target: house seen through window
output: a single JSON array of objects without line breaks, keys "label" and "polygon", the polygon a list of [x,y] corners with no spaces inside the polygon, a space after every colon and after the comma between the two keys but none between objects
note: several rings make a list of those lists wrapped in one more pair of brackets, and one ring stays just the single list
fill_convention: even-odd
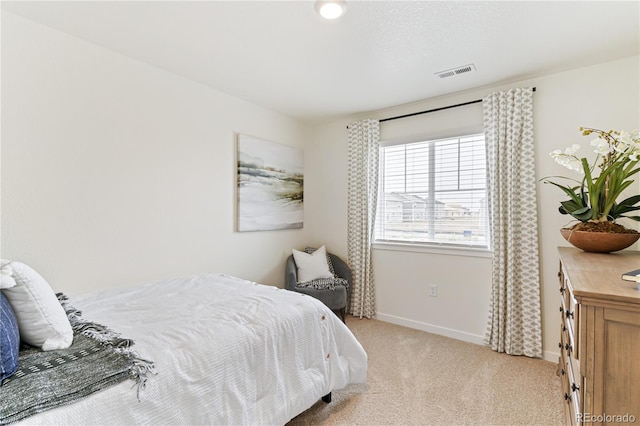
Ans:
[{"label": "house seen through window", "polygon": [[380,155],[379,195],[375,234],[375,242],[392,242],[462,246],[478,248],[488,248],[489,242],[486,185],[486,159],[484,134],[476,134],[442,139],[381,146]]}]

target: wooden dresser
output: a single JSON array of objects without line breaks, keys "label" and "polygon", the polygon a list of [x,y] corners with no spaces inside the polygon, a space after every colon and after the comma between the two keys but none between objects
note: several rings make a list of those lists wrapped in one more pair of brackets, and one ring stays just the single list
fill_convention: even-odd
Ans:
[{"label": "wooden dresser", "polygon": [[588,253],[573,248],[559,247],[560,269],[559,274],[561,301],[561,326],[560,357],[558,371],[562,381],[562,394],[565,401],[565,414],[566,424],[640,424],[640,291],[636,288],[638,284],[620,279],[622,274],[640,268],[640,252],[623,251],[611,254]]}]

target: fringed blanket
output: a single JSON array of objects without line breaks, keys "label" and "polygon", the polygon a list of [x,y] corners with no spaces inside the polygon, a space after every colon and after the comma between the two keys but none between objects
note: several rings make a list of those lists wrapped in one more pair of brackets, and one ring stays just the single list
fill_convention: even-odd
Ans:
[{"label": "fringed blanket", "polygon": [[142,359],[132,349],[133,342],[128,339],[119,338],[119,334],[100,324],[89,322],[80,318],[81,312],[69,305],[65,295],[57,294],[58,298],[66,312],[74,332],[74,342],[69,348],[61,350],[45,351],[25,345],[20,349],[18,370],[14,375],[3,382],[0,387],[0,424],[6,424],[17,421],[34,414],[74,402],[95,392],[131,378],[137,387],[137,396],[145,386],[148,373],[154,370],[153,362]]}]

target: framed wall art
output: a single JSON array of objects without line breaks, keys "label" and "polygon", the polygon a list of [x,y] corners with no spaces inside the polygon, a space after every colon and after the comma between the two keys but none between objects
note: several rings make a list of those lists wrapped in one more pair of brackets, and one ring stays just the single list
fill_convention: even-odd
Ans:
[{"label": "framed wall art", "polygon": [[302,149],[289,146],[242,134],[237,134],[237,231],[260,231],[299,228],[303,228],[303,189],[304,185],[303,168],[303,153]]}]

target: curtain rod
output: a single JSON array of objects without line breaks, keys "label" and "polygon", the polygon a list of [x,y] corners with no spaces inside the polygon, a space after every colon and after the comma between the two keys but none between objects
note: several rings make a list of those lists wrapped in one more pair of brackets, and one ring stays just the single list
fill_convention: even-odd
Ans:
[{"label": "curtain rod", "polygon": [[[380,123],[413,116],[425,114],[438,111],[459,107],[468,105],[482,102],[482,99],[476,100],[458,104],[437,108],[418,112],[397,116],[381,119],[379,121]],[[532,91],[534,92],[536,91],[536,87],[533,87]]]}]

